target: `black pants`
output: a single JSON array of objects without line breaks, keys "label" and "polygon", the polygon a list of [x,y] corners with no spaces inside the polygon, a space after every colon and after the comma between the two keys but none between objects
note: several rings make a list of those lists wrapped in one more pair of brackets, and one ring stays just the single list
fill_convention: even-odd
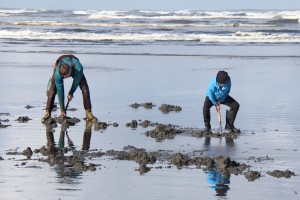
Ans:
[{"label": "black pants", "polygon": [[[80,83],[79,86],[82,92],[83,100],[83,102],[85,110],[91,110],[92,106],[91,108],[90,94],[89,89],[85,76],[83,75]],[[50,89],[49,89],[48,93],[48,97],[47,101],[46,110],[50,111],[51,112],[53,108],[55,97],[57,93],[56,85],[55,84],[54,76],[53,74],[51,81]]]},{"label": "black pants", "polygon": [[[230,109],[230,110],[226,112],[226,126],[231,125],[233,125],[234,122],[238,111],[240,106],[238,102],[230,96],[228,95],[224,102],[220,103],[226,105],[231,108]],[[205,127],[206,126],[210,128],[210,109],[213,105],[213,104],[209,98],[209,97],[206,96],[205,101],[203,107],[203,115]]]}]

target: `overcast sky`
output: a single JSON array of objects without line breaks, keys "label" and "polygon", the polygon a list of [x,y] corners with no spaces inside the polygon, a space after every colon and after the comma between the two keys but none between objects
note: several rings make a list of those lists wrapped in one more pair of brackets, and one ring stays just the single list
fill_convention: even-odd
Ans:
[{"label": "overcast sky", "polygon": [[188,9],[193,10],[225,10],[248,9],[256,9],[271,10],[275,9],[290,10],[300,10],[300,0],[204,0],[137,0],[0,0],[0,8],[34,8],[57,9],[74,9],[79,10],[83,9],[104,10],[126,10],[130,9],[153,10],[184,10]]}]

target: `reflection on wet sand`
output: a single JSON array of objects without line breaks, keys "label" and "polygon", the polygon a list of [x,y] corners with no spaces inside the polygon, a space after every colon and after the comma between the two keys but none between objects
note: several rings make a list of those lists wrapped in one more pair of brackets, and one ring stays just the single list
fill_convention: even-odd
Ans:
[{"label": "reflection on wet sand", "polygon": [[[234,145],[234,139],[233,139],[230,137],[225,137],[225,141],[226,147],[233,147]],[[205,137],[204,140],[204,145],[205,147],[210,146],[211,142],[211,137]],[[222,138],[219,139],[219,143],[221,146],[222,142]]]},{"label": "reflection on wet sand", "polygon": [[228,176],[224,175],[221,174],[218,170],[214,169],[210,170],[209,170],[206,172],[207,176],[207,180],[208,182],[211,186],[211,188],[215,189],[216,193],[216,196],[225,196],[227,195],[227,191],[231,188],[229,187],[230,181],[230,173]]},{"label": "reflection on wet sand", "polygon": [[[84,153],[89,150],[92,131],[92,127],[93,123],[91,122],[86,122],[86,125],[84,131],[82,145],[82,151],[77,151],[73,141],[67,131],[68,127],[64,126],[61,126],[59,139],[56,147],[54,136],[54,130],[49,126],[46,127],[47,149],[47,153],[48,157],[47,161],[50,166],[55,166],[55,170],[59,176],[58,178],[66,177],[70,177],[74,178],[79,176],[83,171],[89,170],[93,171],[96,168],[90,164],[90,166],[86,166],[84,163],[85,157]],[[67,137],[67,148],[65,145],[66,141],[65,140]],[[65,155],[69,152],[73,153],[69,155]],[[74,182],[70,180],[69,181]]]}]

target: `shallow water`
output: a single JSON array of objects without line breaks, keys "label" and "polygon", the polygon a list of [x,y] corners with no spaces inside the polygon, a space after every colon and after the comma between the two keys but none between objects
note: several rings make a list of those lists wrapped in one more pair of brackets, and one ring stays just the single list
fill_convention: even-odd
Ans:
[{"label": "shallow water", "polygon": [[[276,169],[284,170],[288,169],[300,175],[299,147],[300,135],[299,119],[300,109],[298,102],[300,95],[298,88],[299,58],[294,52],[284,51],[285,47],[271,53],[267,47],[262,47],[259,53],[252,48],[238,47],[217,47],[209,46],[210,56],[188,56],[186,51],[180,53],[186,56],[163,55],[168,52],[164,47],[157,49],[160,55],[84,54],[76,54],[82,62],[90,88],[94,114],[102,121],[120,124],[117,128],[110,126],[107,130],[99,131],[92,130],[90,149],[109,150],[122,150],[124,146],[130,145],[150,151],[167,150],[191,154],[196,151],[204,151],[203,155],[215,156],[225,155],[238,162],[242,162],[252,165],[251,169],[260,171],[264,176],[254,182],[250,182],[242,175],[230,177],[229,189],[224,197],[217,197],[215,189],[207,180],[207,174],[201,169],[189,167],[180,170],[175,167],[165,168],[168,164],[154,164],[154,166],[165,166],[161,169],[154,169],[143,175],[134,170],[139,167],[137,163],[130,161],[117,161],[105,156],[90,162],[101,164],[95,172],[85,172],[74,176],[61,176],[56,172],[57,168],[37,161],[41,154],[36,154],[28,161],[22,156],[5,155],[8,150],[15,149],[21,152],[29,146],[33,149],[39,148],[47,143],[45,126],[41,124],[40,120],[44,113],[46,85],[52,70],[52,64],[59,54],[55,50],[51,53],[22,53],[19,48],[16,52],[2,52],[0,56],[0,80],[1,86],[0,113],[9,113],[9,116],[1,115],[0,120],[9,119],[9,122],[1,122],[12,126],[0,130],[0,155],[4,160],[0,161],[0,199],[89,199],[93,198],[114,199],[184,199],[220,199],[298,199],[300,191],[298,186],[300,182],[299,175],[289,179],[272,177],[265,173]],[[184,127],[203,128],[202,108],[206,88],[210,80],[221,67],[229,72],[233,84],[231,94],[241,105],[235,125],[242,129],[242,134],[233,141],[217,138],[207,139],[193,137],[187,134],[177,135],[174,139],[157,142],[153,138],[145,137],[144,132],[153,128],[140,128],[132,129],[124,125],[132,120],[149,120],[155,122],[175,124]],[[67,130],[78,151],[82,148],[85,125],[82,101],[79,89],[69,107],[77,110],[68,112],[68,116],[81,118],[81,122]],[[163,103],[181,106],[183,110],[178,113],[163,114],[158,108]],[[134,109],[128,106],[133,103],[144,103],[151,102],[157,106],[151,109],[140,108]],[[216,112],[212,109],[212,127],[217,131],[218,125]],[[20,116],[27,116],[32,119],[26,124],[13,121]],[[128,48],[133,52],[154,51],[144,47]],[[60,126],[55,129],[54,135],[55,143],[59,140]],[[206,47],[198,47],[193,53],[205,52]],[[226,107],[222,106],[223,125],[225,122],[225,113]],[[120,47],[114,50],[107,48],[102,51],[123,51]],[[219,56],[228,52],[236,56]],[[26,109],[25,105],[32,105],[33,109]],[[272,158],[260,161],[257,159],[267,157]],[[68,87],[71,83],[68,79],[65,83]],[[217,53],[212,54],[214,47]],[[268,58],[268,54],[275,55]],[[275,57],[279,54],[284,57]],[[22,166],[22,161],[27,164]],[[60,112],[54,112],[55,116]]]}]

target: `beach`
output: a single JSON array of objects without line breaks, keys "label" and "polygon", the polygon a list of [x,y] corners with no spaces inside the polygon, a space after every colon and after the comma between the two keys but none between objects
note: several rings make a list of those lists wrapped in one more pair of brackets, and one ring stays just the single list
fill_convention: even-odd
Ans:
[{"label": "beach", "polygon": [[[220,22],[215,18],[193,19],[194,14],[189,14],[176,12],[169,16],[165,13],[129,14],[125,12],[120,14],[127,20],[126,16],[137,16],[130,25],[121,23],[120,16],[103,18],[103,14],[73,11],[70,15],[79,17],[73,20],[65,11],[65,20],[56,20],[55,12],[45,11],[37,18],[32,19],[33,11],[2,11],[0,70],[1,95],[0,106],[0,155],[0,199],[121,199],[200,199],[299,199],[300,168],[299,151],[300,132],[299,119],[300,113],[298,81],[300,55],[299,46],[299,23],[291,22],[284,26],[280,20],[270,24],[271,19],[265,24],[263,20],[271,14],[267,11],[254,26],[250,18],[244,19],[244,14],[234,13],[221,24],[234,24],[232,15],[240,19],[241,29],[248,29],[247,24],[273,32],[264,36],[250,35],[249,42],[238,36],[226,38],[220,36],[223,30],[219,30]],[[92,110],[99,122],[105,122],[108,126],[99,128],[99,124],[90,124],[85,121],[85,111],[83,107],[81,91],[77,89],[69,106],[68,117],[80,119],[79,122],[65,129],[61,124],[51,127],[41,123],[41,119],[45,113],[47,84],[52,72],[55,60],[62,54],[73,54],[78,57],[83,66],[91,94]],[[219,70],[226,70],[231,77],[232,85],[230,95],[240,103],[240,107],[235,126],[241,129],[241,133],[228,137],[217,135],[201,135],[204,128],[202,109],[209,81],[216,75]],[[199,164],[192,158],[209,158],[213,159],[218,169],[226,171],[226,183],[219,185],[211,175],[220,178],[220,174],[213,174],[208,164]],[[171,125],[173,132],[169,138],[153,138],[149,133],[159,125]],[[187,35],[190,37],[201,33],[193,33],[194,29],[217,35],[206,41],[202,38],[187,39]],[[219,132],[217,113],[213,107],[211,113],[211,122],[213,134]],[[162,112],[159,108],[164,104],[179,106],[183,109],[179,111]],[[80,158],[81,167],[74,169],[67,163],[67,159]],[[237,167],[236,163],[249,166],[235,174],[226,167]],[[273,176],[274,169],[283,172],[289,169],[291,177]],[[51,160],[51,155],[63,152],[62,163]],[[224,127],[227,107],[222,104],[221,109],[222,121]],[[83,40],[81,33],[90,31],[94,38]],[[221,155],[230,165],[225,167],[218,163]],[[202,20],[209,20],[203,24],[214,24],[213,32],[209,27],[203,28]],[[72,79],[65,79],[65,91],[71,86]],[[225,31],[238,32],[240,29],[233,25]],[[24,122],[16,119],[26,115],[30,120]],[[138,125],[146,120],[154,124],[147,126]],[[59,110],[52,112],[52,117],[57,117],[61,114]],[[283,30],[290,32],[292,36],[280,35]],[[28,147],[33,151],[31,156],[24,152]],[[74,24],[80,22],[86,25],[73,28]],[[156,33],[158,40],[147,40]],[[163,26],[155,30],[149,27],[156,27],[153,23]],[[131,32],[131,37],[124,38],[126,32]],[[170,33],[170,37],[159,35],[166,32]],[[55,150],[50,154],[49,143]],[[181,26],[175,29],[174,20]],[[186,36],[179,31],[190,31]],[[131,107],[135,103],[142,106],[135,108]],[[72,38],[67,40],[61,32]],[[247,176],[250,172],[255,172],[251,178]],[[141,30],[144,35],[134,35]],[[137,158],[135,154],[142,155],[143,159]],[[145,23],[153,15],[152,22]],[[71,138],[74,146],[68,145]],[[42,154],[43,146],[48,149]],[[90,21],[84,21],[87,14]],[[148,103],[151,108],[142,105]],[[25,15],[28,19],[20,20]],[[135,119],[137,126],[132,126]],[[125,31],[118,36],[114,34]],[[170,19],[174,15],[179,18]]]}]

